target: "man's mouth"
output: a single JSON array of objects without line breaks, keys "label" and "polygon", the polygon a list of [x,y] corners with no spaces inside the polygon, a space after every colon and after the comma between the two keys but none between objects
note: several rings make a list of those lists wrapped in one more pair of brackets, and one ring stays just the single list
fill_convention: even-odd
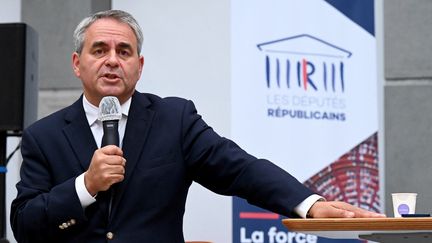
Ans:
[{"label": "man's mouth", "polygon": [[116,79],[120,78],[120,76],[114,73],[106,73],[101,76],[108,79]]}]

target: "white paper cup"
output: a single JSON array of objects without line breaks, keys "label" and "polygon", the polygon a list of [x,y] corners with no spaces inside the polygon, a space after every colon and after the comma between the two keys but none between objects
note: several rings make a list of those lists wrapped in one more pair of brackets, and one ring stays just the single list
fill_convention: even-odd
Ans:
[{"label": "white paper cup", "polygon": [[394,217],[401,217],[402,214],[413,214],[415,213],[416,201],[417,193],[392,193],[393,208],[394,212]]}]

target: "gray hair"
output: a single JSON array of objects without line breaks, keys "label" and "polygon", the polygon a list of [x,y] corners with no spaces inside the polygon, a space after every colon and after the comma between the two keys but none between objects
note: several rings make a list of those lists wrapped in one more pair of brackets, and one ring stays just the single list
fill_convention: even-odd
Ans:
[{"label": "gray hair", "polygon": [[135,34],[137,41],[137,49],[138,55],[140,55],[143,39],[143,34],[138,22],[134,19],[132,15],[124,11],[118,10],[109,10],[105,11],[102,11],[94,14],[82,20],[77,26],[75,30],[73,35],[75,50],[78,54],[81,54],[83,48],[85,35],[85,31],[96,21],[100,19],[106,18],[110,18],[129,25]]}]

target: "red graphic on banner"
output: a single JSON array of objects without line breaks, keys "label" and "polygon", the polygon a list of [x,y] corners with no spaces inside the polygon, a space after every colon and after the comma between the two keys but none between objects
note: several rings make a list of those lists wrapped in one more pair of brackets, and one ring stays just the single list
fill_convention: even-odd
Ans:
[{"label": "red graphic on banner", "polygon": [[379,183],[378,160],[377,132],[363,142],[351,150],[307,180],[304,184],[314,191],[328,200],[344,201],[368,210],[376,212],[380,212]]}]

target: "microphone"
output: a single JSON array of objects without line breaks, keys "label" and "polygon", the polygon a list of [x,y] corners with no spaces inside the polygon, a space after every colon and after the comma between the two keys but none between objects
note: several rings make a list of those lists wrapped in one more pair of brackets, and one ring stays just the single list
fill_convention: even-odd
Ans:
[{"label": "microphone", "polygon": [[122,116],[121,107],[118,99],[114,96],[106,96],[102,98],[102,99],[99,105],[98,119],[103,122],[103,135],[101,144],[101,148],[107,145],[114,145],[119,146],[119,142],[118,123]]},{"label": "microphone", "polygon": [[[118,99],[114,96],[106,96],[102,98],[102,99],[99,105],[98,119],[103,122],[103,135],[101,143],[101,147],[108,145],[114,145],[119,146],[119,140],[118,123],[122,116],[121,107]],[[108,219],[110,219],[113,200],[115,193],[116,188],[114,184],[108,191],[110,197],[108,207]]]}]

